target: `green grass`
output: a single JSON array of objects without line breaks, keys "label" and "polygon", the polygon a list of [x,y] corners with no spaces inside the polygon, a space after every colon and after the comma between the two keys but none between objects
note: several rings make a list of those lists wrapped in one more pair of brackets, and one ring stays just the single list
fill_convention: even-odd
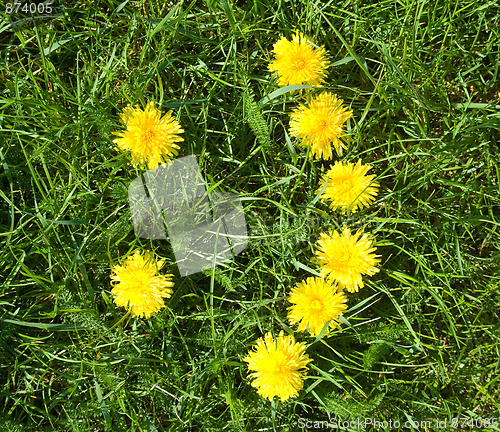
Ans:
[{"label": "green grass", "polygon": [[[20,17],[3,13],[0,28],[0,357],[1,431],[142,431],[299,430],[298,419],[325,421],[329,419],[427,420],[499,418],[500,316],[500,166],[499,7],[495,1],[387,1],[374,2],[252,1],[137,2],[64,0],[57,7],[58,18],[9,25]],[[128,209],[127,186],[140,173],[114,148],[112,132],[119,129],[118,115],[127,103],[142,105],[151,99],[174,112],[185,130],[181,156],[196,154],[206,182],[215,189],[241,195],[251,238],[245,251],[232,262],[202,273],[180,278],[169,242],[136,238]],[[299,398],[272,403],[262,400],[250,385],[242,358],[264,332],[294,331],[286,324],[286,296],[293,285],[314,272],[313,247],[320,232],[345,223],[374,234],[381,259],[380,270],[359,293],[350,295],[345,324],[330,337],[318,340],[296,333],[314,359]],[[290,36],[299,28],[328,50],[332,63],[326,88],[338,94],[355,113],[348,125],[348,149],[339,159],[370,163],[382,187],[375,204],[347,219],[316,200],[315,192],[326,162],[308,161],[305,149],[287,141],[289,113],[301,98],[297,92],[264,99],[278,88],[266,69],[273,43],[282,35]],[[175,292],[165,308],[150,320],[124,318],[125,311],[113,305],[109,269],[136,248],[152,249],[166,259],[174,276]]]}]

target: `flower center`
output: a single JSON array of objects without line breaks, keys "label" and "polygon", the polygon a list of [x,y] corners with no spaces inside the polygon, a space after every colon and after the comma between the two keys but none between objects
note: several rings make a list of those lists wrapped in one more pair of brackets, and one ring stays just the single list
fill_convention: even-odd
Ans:
[{"label": "flower center", "polygon": [[348,191],[352,189],[353,188],[353,184],[352,180],[348,179],[342,181],[341,186],[344,191]]},{"label": "flower center", "polygon": [[351,255],[352,255],[350,250],[346,248],[341,248],[344,250],[340,250],[338,255],[335,261],[335,266],[338,271],[345,271],[349,269],[350,267],[351,259]]},{"label": "flower center", "polygon": [[293,65],[295,70],[303,70],[306,65],[306,61],[302,58],[297,58],[296,60],[295,58]]},{"label": "flower center", "polygon": [[286,368],[284,364],[281,363],[277,365],[277,373],[280,374],[284,374],[286,372]]},{"label": "flower center", "polygon": [[288,372],[288,368],[286,360],[286,356],[283,353],[277,352],[275,354],[275,359],[274,366],[272,372],[272,373],[277,375],[281,375]]},{"label": "flower center", "polygon": [[318,300],[316,299],[311,302],[311,309],[316,312],[322,309],[322,303]]},{"label": "flower center", "polygon": [[149,144],[152,141],[156,138],[156,132],[152,130],[147,130],[143,133],[143,137],[142,137],[144,142]]},{"label": "flower center", "polygon": [[148,273],[142,270],[138,270],[136,274],[134,274],[133,282],[134,283],[130,285],[133,286],[134,291],[135,291],[139,294],[144,294],[147,290],[148,292],[148,285],[150,281],[150,277]]}]

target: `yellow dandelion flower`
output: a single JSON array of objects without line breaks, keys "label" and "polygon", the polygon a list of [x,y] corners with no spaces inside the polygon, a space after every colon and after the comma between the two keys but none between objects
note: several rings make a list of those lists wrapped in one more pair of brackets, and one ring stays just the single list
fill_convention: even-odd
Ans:
[{"label": "yellow dandelion flower", "polygon": [[171,280],[172,275],[157,275],[157,270],[163,266],[165,260],[161,259],[155,262],[150,251],[143,254],[137,250],[134,254],[128,257],[123,265],[117,265],[113,268],[111,277],[112,293],[117,306],[124,307],[131,312],[132,316],[142,316],[148,318],[159,311],[164,305],[163,298],[169,298],[173,292],[171,288],[175,285]]},{"label": "yellow dandelion flower", "polygon": [[278,73],[278,86],[297,85],[305,84],[314,86],[319,85],[325,81],[326,73],[326,69],[330,63],[327,59],[325,48],[315,48],[302,33],[297,32],[292,38],[291,42],[282,36],[273,46],[273,51],[275,55],[275,60],[271,62],[267,69]]},{"label": "yellow dandelion flower", "polygon": [[184,132],[179,123],[172,115],[172,111],[167,112],[162,118],[161,111],[154,106],[154,102],[149,101],[145,109],[126,107],[120,116],[121,122],[126,125],[126,130],[113,133],[119,137],[113,140],[122,151],[130,151],[132,156],[134,165],[153,168],[162,163],[170,161],[172,156],[177,155],[180,148],[176,143],[185,140],[177,134]]},{"label": "yellow dandelion flower", "polygon": [[324,201],[331,200],[330,207],[334,210],[341,208],[344,214],[357,211],[359,208],[368,207],[374,200],[378,192],[379,183],[371,181],[376,175],[366,175],[367,171],[372,167],[369,165],[362,165],[360,160],[355,164],[336,161],[333,167],[328,170],[321,180],[317,193],[324,187],[325,182],[328,182],[320,199]]},{"label": "yellow dandelion flower", "polygon": [[320,274],[330,280],[337,282],[340,289],[345,289],[350,292],[356,292],[364,286],[362,279],[362,275],[372,275],[380,271],[376,266],[379,262],[378,256],[372,253],[376,250],[370,237],[360,231],[353,235],[347,227],[344,228],[341,236],[335,229],[330,234],[322,233],[317,244],[316,256],[320,266]]},{"label": "yellow dandelion flower", "polygon": [[294,336],[284,336],[282,330],[275,342],[271,333],[267,333],[264,338],[258,338],[255,350],[250,352],[243,360],[248,363],[249,370],[254,372],[250,373],[249,377],[253,378],[252,386],[256,388],[258,392],[261,396],[270,400],[277,396],[283,401],[293,396],[297,396],[299,391],[303,386],[303,375],[307,369],[307,364],[312,361],[305,351],[305,343],[301,343],[295,342]]},{"label": "yellow dandelion flower", "polygon": [[291,325],[299,324],[298,331],[305,332],[307,329],[312,336],[319,336],[322,330],[329,321],[330,323],[326,330],[326,334],[338,325],[338,319],[347,308],[347,298],[342,290],[340,290],[332,283],[322,278],[309,277],[304,281],[300,282],[292,290],[288,301],[294,305],[289,308],[288,318]]},{"label": "yellow dandelion flower", "polygon": [[352,111],[342,106],[343,100],[338,99],[336,95],[328,92],[324,92],[310,100],[308,106],[302,104],[291,113],[290,129],[290,133],[301,140],[300,145],[311,145],[310,157],[329,159],[332,159],[332,143],[338,154],[341,148],[345,148],[345,146],[339,138],[344,132],[343,125],[346,120],[352,117]]}]

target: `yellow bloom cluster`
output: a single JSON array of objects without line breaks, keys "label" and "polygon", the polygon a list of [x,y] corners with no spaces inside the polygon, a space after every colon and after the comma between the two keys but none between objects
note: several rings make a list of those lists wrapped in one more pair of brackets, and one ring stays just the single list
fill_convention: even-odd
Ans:
[{"label": "yellow bloom cluster", "polygon": [[327,59],[326,52],[323,47],[319,48],[315,48],[311,42],[302,34],[298,32],[292,37],[291,43],[284,37],[274,44],[273,49],[276,58],[268,67],[269,71],[277,72],[278,76],[278,82],[280,86],[309,84],[310,85],[319,85],[324,82],[326,75],[326,69],[330,63]]},{"label": "yellow bloom cluster", "polygon": [[275,341],[269,331],[264,338],[257,339],[257,345],[255,351],[251,352],[243,360],[248,363],[249,370],[253,371],[249,376],[255,378],[251,385],[257,388],[260,395],[270,400],[276,395],[283,401],[293,396],[297,396],[299,391],[303,386],[303,379],[302,375],[307,369],[307,364],[312,361],[305,352],[305,343],[297,343],[293,336],[285,336],[284,337],[283,330]]},{"label": "yellow bloom cluster", "polygon": [[[363,276],[372,276],[378,272],[379,257],[375,253],[374,238],[360,230],[353,234],[345,225],[340,233],[334,230],[321,234],[315,248],[315,258],[321,277],[309,277],[292,288],[288,300],[291,305],[288,309],[288,320],[291,326],[298,325],[297,331],[302,332],[308,331],[312,337],[331,336],[331,330],[339,326],[340,318],[347,308],[347,297],[345,292],[356,292],[364,286]],[[245,358],[253,379],[252,385],[258,389],[258,393],[270,400],[276,395],[283,401],[298,394],[303,385],[303,378],[309,358],[302,343],[295,342],[293,336],[284,337],[282,332],[275,342],[270,333],[258,340],[256,349]],[[306,104],[301,104],[290,115],[290,134],[300,140],[299,145],[308,145],[310,158],[329,160],[333,158],[332,145],[339,155],[341,148],[346,148],[340,138],[344,133],[343,124],[354,115],[335,94],[324,91],[315,97],[309,97]],[[369,206],[377,196],[379,184],[374,181],[375,175],[366,175],[372,166],[362,164],[360,160],[355,164],[337,161],[322,177],[317,191],[322,201],[329,201],[331,210],[340,209],[345,215]],[[296,33],[290,42],[283,37],[272,47],[275,57],[268,69],[277,73],[279,86],[305,84],[316,86],[324,82],[329,62],[323,47],[316,47],[302,34]]]},{"label": "yellow bloom cluster", "polygon": [[[300,332],[309,332],[312,337],[331,336],[338,326],[347,307],[347,292],[354,293],[364,286],[363,277],[377,274],[380,260],[372,237],[361,230],[353,233],[345,225],[340,232],[333,230],[321,234],[315,248],[315,258],[320,277],[309,277],[292,288],[288,300],[288,322]],[[252,385],[262,397],[272,401],[276,395],[282,401],[298,395],[303,386],[308,364],[313,361],[306,352],[306,344],[281,331],[275,339],[270,331],[256,341],[256,345],[243,360],[248,364]],[[153,168],[177,155],[180,148],[176,143],[183,142],[181,126],[169,110],[164,116],[151,100],[144,109],[127,106],[119,118],[126,129],[114,133],[117,137],[114,142],[120,150],[129,152],[134,166]],[[162,275],[158,273],[166,261],[162,259],[156,260],[151,252],[136,251],[122,262],[113,267],[111,278],[112,292],[116,306],[125,307],[133,316],[148,318],[164,307],[164,299],[170,297],[173,291],[172,275]],[[343,100],[333,93],[324,91],[308,98],[290,113],[290,134],[296,138],[300,146],[308,146],[309,158],[331,160],[333,156],[332,146],[338,155],[346,147],[341,138],[345,134],[344,125],[353,115],[352,111],[343,105]],[[298,85],[318,86],[325,83],[330,62],[324,48],[316,45],[302,33],[297,32],[290,41],[283,37],[273,45],[274,59],[267,68],[276,75],[279,86]],[[379,184],[374,181],[376,175],[366,175],[372,166],[355,163],[336,161],[321,178],[317,191],[322,201],[328,201],[330,208],[348,214],[369,206],[377,196]]]},{"label": "yellow bloom cluster", "polygon": [[[345,147],[339,137],[344,134],[343,125],[346,120],[352,117],[352,111],[342,106],[343,101],[334,94],[327,92],[323,92],[316,97],[308,97],[308,104],[302,104],[291,114],[290,133],[300,140],[299,145],[305,145],[310,146],[310,158],[332,159],[332,144],[339,154],[341,147]],[[326,56],[326,50],[322,47],[317,47],[304,35],[298,32],[289,41],[283,37],[272,47],[275,58],[269,65],[269,70],[277,73],[279,86],[294,85],[304,85],[317,86],[325,82],[326,69],[330,64]]]},{"label": "yellow bloom cluster", "polygon": [[167,112],[162,118],[161,111],[156,108],[153,101],[149,101],[144,110],[137,107],[133,108],[129,106],[124,109],[120,117],[121,122],[126,126],[126,130],[113,133],[119,137],[114,140],[120,150],[125,151],[129,151],[132,157],[133,164],[137,166],[144,166],[153,168],[164,162],[170,161],[171,157],[178,154],[179,147],[176,143],[185,140],[177,134],[184,132],[178,121],[173,118],[171,111]]},{"label": "yellow bloom cluster", "polygon": [[[120,121],[125,126],[125,130],[113,133],[119,138],[113,140],[118,149],[130,153],[133,165],[137,167],[153,168],[177,155],[180,148],[176,143],[185,141],[179,134],[184,132],[180,124],[172,115],[172,110],[163,115],[153,101],[149,101],[144,109],[129,106],[125,107],[120,115]],[[152,253],[147,250],[144,254],[136,250],[132,255],[125,259],[124,263],[115,265],[111,277],[112,293],[117,306],[123,307],[130,312],[132,316],[148,318],[157,313],[164,305],[163,299],[171,296],[174,283],[170,280],[173,275],[157,275],[158,270],[164,265],[165,260],[161,259],[155,261]]]},{"label": "yellow bloom cluster", "polygon": [[319,193],[324,187],[325,189],[320,199],[324,201],[331,201],[330,207],[334,210],[340,208],[345,213],[349,213],[370,205],[377,195],[379,183],[373,181],[376,175],[366,175],[367,171],[373,168],[369,165],[362,165],[360,160],[355,164],[336,161],[335,163],[322,178],[317,192]]},{"label": "yellow bloom cluster", "polygon": [[124,307],[130,311],[132,316],[143,316],[147,318],[156,313],[164,306],[163,298],[169,298],[173,292],[171,288],[175,284],[169,280],[173,275],[156,275],[158,269],[162,267],[165,261],[161,259],[156,262],[151,253],[147,252],[143,255],[137,250],[133,255],[129,256],[125,261],[123,265],[116,265],[113,269],[111,279],[114,286],[111,292],[114,296],[114,300],[117,305]]},{"label": "yellow bloom cluster", "polygon": [[338,325],[338,319],[347,308],[347,298],[344,293],[338,286],[323,278],[317,278],[310,277],[305,281],[299,282],[297,286],[291,290],[288,300],[292,305],[289,309],[288,319],[291,325],[299,324],[298,331],[303,332],[307,330],[314,336],[319,336],[324,329],[326,334]]},{"label": "yellow bloom cluster", "polygon": [[292,112],[290,124],[290,133],[301,140],[299,145],[304,146],[310,145],[310,157],[318,159],[323,158],[328,160],[333,158],[332,144],[339,154],[341,148],[345,148],[344,143],[340,140],[340,136],[344,134],[343,125],[346,120],[352,117],[352,111],[342,106],[343,100],[338,98],[336,95],[328,92],[323,92],[316,97],[310,98],[307,105],[302,104]]},{"label": "yellow bloom cluster", "polygon": [[320,272],[322,276],[339,284],[341,289],[345,289],[350,292],[356,292],[364,286],[362,279],[363,274],[371,276],[380,270],[376,267],[379,261],[374,253],[376,249],[373,245],[372,238],[358,230],[357,234],[351,235],[350,229],[345,226],[341,235],[334,230],[328,234],[323,232],[318,240],[316,254],[317,260],[320,266]]},{"label": "yellow bloom cluster", "polygon": [[[127,129],[113,133],[119,137],[113,140],[118,149],[130,153],[133,165],[139,167],[153,168],[177,155],[180,148],[176,143],[184,140],[179,134],[184,132],[179,123],[172,115],[171,110],[162,116],[161,112],[155,105],[153,101],[149,101],[144,109],[129,106],[125,107],[120,115],[120,121]],[[115,265],[112,270],[111,280],[113,299],[117,306],[123,307],[130,312],[132,316],[148,318],[157,313],[164,305],[164,299],[171,296],[174,284],[171,280],[172,275],[157,275],[158,271],[164,265],[165,259],[155,260],[152,253],[148,251],[144,253],[137,251],[125,259],[124,263]]]}]

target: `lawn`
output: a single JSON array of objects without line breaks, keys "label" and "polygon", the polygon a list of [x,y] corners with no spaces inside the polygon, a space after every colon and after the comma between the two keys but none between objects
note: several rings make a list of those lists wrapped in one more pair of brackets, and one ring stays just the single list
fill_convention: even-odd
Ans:
[{"label": "lawn", "polygon": [[[302,1],[240,0],[173,1],[61,0],[33,19],[20,8],[1,6],[0,33],[0,431],[284,431],[336,429],[340,422],[344,430],[500,430],[500,8],[496,1],[460,0]],[[116,149],[114,132],[123,130],[119,116],[127,105],[144,108],[149,100],[177,119],[184,131],[178,157],[195,155],[208,191],[239,195],[246,219],[248,242],[244,251],[223,264],[181,278],[170,240],[140,238],[134,233],[127,187],[147,169],[133,164],[129,153]],[[350,294],[340,325],[315,337],[300,331],[287,319],[290,292],[299,282],[320,273],[315,255],[320,234],[345,227],[371,235],[379,258],[378,273],[363,277],[364,287]],[[297,397],[268,400],[256,393],[245,358],[268,331],[277,337],[282,331],[304,345],[310,361]],[[173,293],[159,312],[148,318],[134,316],[116,304],[111,283],[113,269],[136,251],[150,251],[167,262],[160,274],[172,273]],[[311,150],[289,132],[290,115],[299,103],[324,90],[338,95],[353,114],[345,123],[344,148],[330,160],[309,158]],[[290,40],[299,30],[325,49],[330,63],[324,85],[318,89],[282,87],[267,67],[273,59],[273,45],[283,36]],[[369,165],[380,186],[373,204],[348,215],[320,200],[319,182],[336,161],[358,162]]]}]

